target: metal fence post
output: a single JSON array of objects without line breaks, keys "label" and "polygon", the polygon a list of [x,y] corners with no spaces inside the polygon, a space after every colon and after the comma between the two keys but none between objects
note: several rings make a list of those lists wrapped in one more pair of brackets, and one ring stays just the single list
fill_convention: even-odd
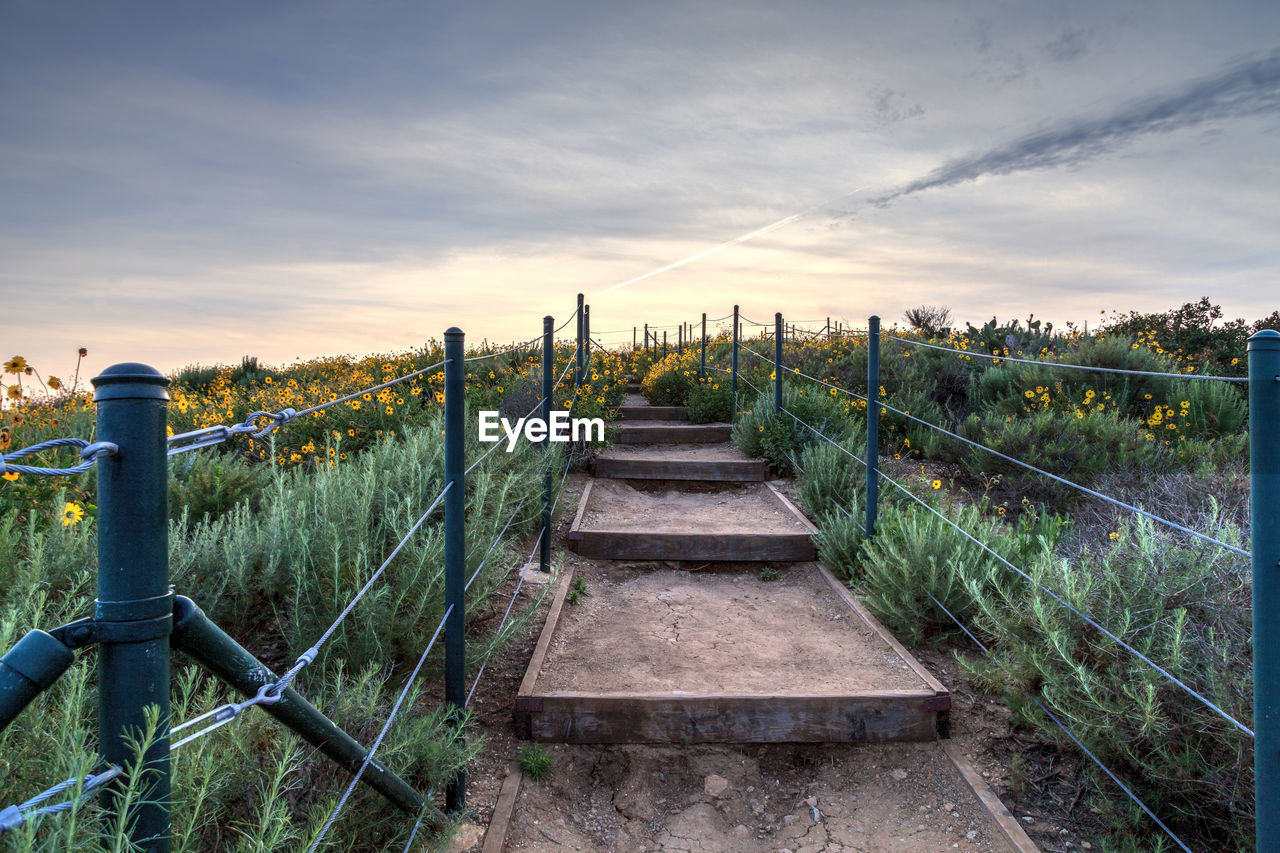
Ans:
[{"label": "metal fence post", "polygon": [[[172,631],[173,595],[168,576],[167,378],[153,368],[139,363],[114,364],[94,379],[98,440],[119,445],[118,453],[98,460],[98,596],[94,606],[94,619],[104,631],[98,648],[99,676],[99,741],[104,761],[127,769],[138,757],[128,741],[146,731],[145,709],[154,705],[159,711],[156,735],[146,751],[140,801],[128,819],[130,840],[149,853],[166,853],[171,849],[169,728],[170,724],[170,635]],[[118,791],[107,791],[106,798],[118,798]]]},{"label": "metal fence post", "polygon": [[[550,549],[552,498],[552,474],[550,460],[546,455],[550,450],[549,431],[542,444],[544,472],[542,524],[543,528],[539,543],[540,563],[540,571],[550,573]],[[553,318],[549,315],[544,317],[543,327],[542,382],[542,415],[544,422],[550,424],[551,399],[553,392],[552,376],[554,371],[553,328]]]},{"label": "metal fence post", "polygon": [[577,342],[575,370],[575,388],[582,383],[583,371],[583,346],[585,313],[584,308],[584,295],[580,292],[577,296],[577,309],[576,322]]},{"label": "metal fence post", "polygon": [[[445,522],[445,606],[450,609],[445,628],[445,696],[454,725],[460,726],[465,704],[465,613],[464,582],[466,557],[464,520],[465,506],[464,458],[465,438],[464,332],[452,326],[444,333],[446,358],[444,387],[445,399],[444,425],[445,429],[445,480],[448,490],[444,500]],[[446,812],[457,815],[465,809],[465,771],[459,771],[446,785]]]},{"label": "metal fence post", "polygon": [[649,330],[647,322],[644,326],[644,347],[647,355],[650,351],[650,335]]},{"label": "metal fence post", "polygon": [[663,336],[663,359],[667,358],[668,352],[667,331],[664,329]]},{"label": "metal fence post", "polygon": [[707,342],[706,327],[706,315],[703,311],[701,319],[701,349],[699,377],[700,381],[705,381],[706,367],[706,346]]},{"label": "metal fence post", "polygon": [[780,416],[782,408],[782,369],[784,326],[782,314],[779,312],[775,314],[775,347],[774,370],[774,391],[775,415]]},{"label": "metal fence post", "polygon": [[682,357],[684,345],[684,330],[685,324],[682,322],[679,327],[677,341],[677,355]]},{"label": "metal fence post", "polygon": [[583,365],[583,383],[587,381],[590,375],[590,358],[591,348],[590,325],[590,305],[584,305],[583,314],[583,347],[582,351]]},{"label": "metal fence post", "polygon": [[733,310],[733,329],[731,359],[731,423],[736,422],[739,363],[739,306],[735,304]]},{"label": "metal fence post", "polygon": [[1280,331],[1262,330],[1253,335],[1248,342],[1251,499],[1251,541],[1253,588],[1253,636],[1255,761],[1255,826],[1257,850],[1280,850],[1280,811],[1276,807],[1280,792],[1280,624],[1274,612],[1280,599],[1280,432]]},{"label": "metal fence post", "polygon": [[878,445],[880,372],[879,368],[880,318],[872,315],[869,319],[868,336],[868,385],[866,423],[867,427],[866,448],[866,503],[865,532],[868,539],[874,537],[878,498]]}]

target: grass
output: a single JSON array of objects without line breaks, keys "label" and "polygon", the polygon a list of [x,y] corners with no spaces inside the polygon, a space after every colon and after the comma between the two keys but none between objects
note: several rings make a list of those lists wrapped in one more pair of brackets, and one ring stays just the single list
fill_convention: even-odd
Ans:
[{"label": "grass", "polygon": [[520,749],[517,755],[518,763],[523,773],[535,780],[542,780],[548,776],[553,766],[554,758],[548,750],[540,744],[531,744]]},{"label": "grass", "polygon": [[[441,407],[433,399],[401,407],[392,399],[393,414],[339,407],[322,428],[303,419],[266,442],[230,444],[176,457],[171,465],[170,573],[179,593],[190,596],[229,634],[279,673],[311,646],[442,489]],[[174,851],[306,849],[351,777],[257,708],[173,754]],[[406,544],[294,686],[358,742],[371,744],[441,615],[443,535],[439,509]],[[92,474],[69,478],[21,478],[0,485],[0,650],[34,627],[50,628],[87,615],[97,586],[95,490]],[[0,735],[0,806],[22,801],[57,781],[90,771],[96,763],[96,673],[91,653],[82,657]],[[480,570],[467,594],[468,612],[490,609],[486,602],[525,558],[512,544],[527,539],[540,523],[543,462],[563,469],[563,447],[547,456],[521,442],[513,453],[493,453],[468,476],[466,577]],[[463,742],[440,705],[441,654],[435,651],[376,758],[422,792],[454,775],[484,746],[474,732]],[[188,372],[190,380],[216,389],[176,388],[188,407],[175,420],[227,403],[235,420],[242,406],[278,408],[286,388],[301,400],[311,381],[330,394],[356,381],[325,361],[278,369],[253,364]],[[5,839],[12,850],[130,849],[118,822],[93,797],[73,810],[34,821]],[[320,849],[341,850],[403,845],[415,821],[361,785]],[[3,439],[16,448],[58,434],[93,435],[92,411],[79,396],[5,410]],[[172,720],[185,721],[238,697],[185,658],[174,657]],[[494,361],[493,377],[474,375],[468,392],[470,407],[499,407],[537,381],[518,354]],[[530,609],[522,604],[501,632],[468,636],[470,678],[485,655],[513,635]],[[617,406],[621,383],[599,381],[573,406],[575,415]],[[352,373],[363,381],[404,363],[374,357]],[[617,357],[599,353],[591,364],[597,377],[621,375]],[[489,449],[467,436],[468,461]],[[69,502],[80,508],[81,520],[62,521]],[[511,526],[486,560],[486,551],[510,518]],[[432,811],[425,826],[448,831]],[[138,797],[143,788],[130,781],[124,795]]]},{"label": "grass", "polygon": [[[744,355],[734,439],[745,451],[798,471],[797,494],[819,528],[817,543],[823,561],[845,575],[889,629],[916,644],[948,643],[981,685],[1013,709],[1013,725],[1053,748],[1074,752],[1078,749],[1027,697],[1039,699],[1194,847],[1252,849],[1252,742],[1211,711],[1055,601],[1058,595],[1242,721],[1251,725],[1251,606],[1248,562],[1042,478],[884,409],[878,438],[883,472],[1033,578],[1030,583],[958,533],[949,524],[882,481],[876,537],[868,542],[860,529],[865,503],[864,468],[844,451],[788,429],[772,414],[772,364]],[[933,342],[963,350],[957,355],[887,343],[882,349],[881,396],[888,405],[1239,547],[1248,543],[1247,401],[1237,386],[1176,378],[1188,372],[1241,375],[1245,354],[1224,344],[1243,335],[1239,323],[1221,336],[1180,327],[1131,330],[1132,315],[1091,335],[1015,323],[941,333]],[[788,408],[808,404],[811,418],[842,421],[826,432],[846,451],[863,457],[865,403],[787,373],[784,388]],[[784,361],[796,370],[859,393],[865,392],[865,340],[787,342]],[[1107,843],[1118,850],[1158,849],[1163,833],[1117,794],[1106,777],[1089,769],[1095,794],[1088,806],[1114,828]],[[1159,371],[1175,378],[1128,377],[974,359],[965,349],[1068,363]],[[993,653],[982,657],[925,590],[978,634]],[[721,340],[713,348],[718,367],[728,362],[729,346]]]}]

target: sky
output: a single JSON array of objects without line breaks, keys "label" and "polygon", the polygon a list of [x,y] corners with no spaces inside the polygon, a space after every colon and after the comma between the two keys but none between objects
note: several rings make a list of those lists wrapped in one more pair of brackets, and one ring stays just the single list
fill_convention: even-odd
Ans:
[{"label": "sky", "polygon": [[1280,4],[1144,2],[683,2],[111,2],[0,0],[0,357],[21,354],[43,374],[69,375],[82,345],[88,374],[120,361],[144,361],[166,371],[254,356],[276,365],[327,354],[407,351],[458,325],[472,342],[526,340],[540,333],[543,314],[568,320],[579,291],[587,295],[597,339],[630,343],[632,326],[721,317],[737,303],[750,319],[863,325],[872,313],[892,322],[918,304],[948,305],[958,321],[1036,317],[1095,325],[1112,311],[1160,311],[1209,295],[1231,317],[1262,318],[1280,305]]}]

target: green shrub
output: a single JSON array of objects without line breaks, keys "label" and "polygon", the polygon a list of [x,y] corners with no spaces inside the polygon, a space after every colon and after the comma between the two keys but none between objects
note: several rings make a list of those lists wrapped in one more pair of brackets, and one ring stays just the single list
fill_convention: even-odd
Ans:
[{"label": "green shrub", "polygon": [[537,780],[542,780],[549,774],[554,762],[554,758],[548,750],[540,744],[535,743],[521,748],[517,755],[519,765],[522,771],[532,779]]},{"label": "green shrub", "polygon": [[846,510],[853,511],[853,505],[858,499],[856,491],[865,480],[865,467],[848,454],[853,453],[862,459],[866,448],[861,446],[863,430],[858,430],[856,422],[853,429],[841,446],[849,453],[843,452],[841,448],[824,441],[809,445],[802,450],[798,458],[797,488],[798,496],[811,518],[817,519],[838,511],[836,504],[842,505]]},{"label": "green shrub", "polygon": [[642,394],[652,406],[685,406],[691,393],[698,383],[695,359],[691,351],[682,356],[672,352],[666,358],[653,364],[647,373],[642,383]]},{"label": "green shrub", "polygon": [[1188,413],[1185,417],[1179,419],[1177,433],[1188,440],[1199,439],[1217,439],[1237,434],[1247,426],[1248,410],[1246,399],[1241,390],[1229,383],[1216,381],[1184,381],[1173,387],[1169,406]]},{"label": "green shrub", "polygon": [[[1199,838],[1203,849],[1252,849],[1252,742],[1219,716],[1029,582],[998,567],[963,565],[968,600],[977,605],[976,624],[993,650],[990,658],[974,657],[966,664],[987,687],[1000,691],[1015,713],[1014,722],[1034,728],[1044,739],[1068,751],[1074,744],[1026,697],[1037,696],[1093,751],[1184,837]],[[1076,559],[1043,559],[1019,564],[1036,580],[1249,726],[1252,694],[1247,562],[1222,549],[1190,545],[1141,518],[1121,529],[1105,550]],[[1110,819],[1133,827],[1140,840],[1159,831],[1144,820],[1134,821],[1122,809]],[[1200,525],[1226,541],[1240,543],[1239,532],[1210,519]]]},{"label": "green shrub", "polygon": [[813,434],[815,429],[834,441],[843,441],[857,426],[842,403],[828,396],[799,390],[786,384],[783,390],[783,407],[794,415],[785,412],[775,415],[773,393],[758,395],[751,407],[739,416],[733,427],[732,434],[734,443],[748,455],[766,458],[779,472],[793,471],[793,458],[803,447],[824,441]]},{"label": "green shrub", "polygon": [[[852,571],[857,585],[865,592],[867,607],[893,632],[909,637],[917,645],[930,633],[951,628],[951,619],[927,596],[926,589],[961,622],[970,620],[979,612],[974,590],[965,584],[971,572],[984,576],[1008,571],[997,560],[930,511],[913,503],[881,511],[875,537],[864,545],[861,564]],[[980,506],[941,509],[952,521],[1016,565],[1047,554],[1056,542],[1062,523],[1051,517],[1044,519],[1027,517],[1014,528],[997,518],[984,517]]]},{"label": "green shrub", "polygon": [[174,458],[170,466],[172,475],[169,481],[169,510],[171,519],[185,519],[188,527],[206,519],[215,519],[242,503],[248,503],[250,510],[256,509],[261,494],[272,478],[271,465],[251,462],[240,457],[211,451],[194,451]]},{"label": "green shrub", "polygon": [[[1124,471],[1152,465],[1158,454],[1153,443],[1140,434],[1138,424],[1118,417],[1111,411],[1067,416],[1046,409],[1020,419],[974,419],[965,423],[961,434],[991,449],[1085,486],[1104,470],[1115,469]],[[978,475],[1001,474],[1006,487],[1032,501],[1069,501],[1079,494],[1076,490],[978,448],[970,447],[962,455],[962,463],[969,472]]]},{"label": "green shrub", "polygon": [[729,382],[718,376],[710,376],[697,384],[691,390],[687,398],[686,411],[688,419],[691,423],[729,422],[732,412],[731,388]]}]

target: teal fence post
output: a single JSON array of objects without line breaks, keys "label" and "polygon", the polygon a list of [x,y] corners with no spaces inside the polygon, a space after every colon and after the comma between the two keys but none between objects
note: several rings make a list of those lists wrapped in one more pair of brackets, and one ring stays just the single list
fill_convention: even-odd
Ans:
[{"label": "teal fence post", "polygon": [[731,360],[731,423],[736,422],[739,363],[739,306],[734,304],[733,313],[733,326]]},{"label": "teal fence post", "polygon": [[[97,653],[99,666],[99,743],[105,763],[128,768],[137,757],[128,740],[146,732],[145,710],[152,705],[158,709],[158,729],[146,752],[139,802],[127,819],[130,841],[149,853],[166,853],[171,849],[169,728],[170,724],[170,635],[172,630],[173,596],[168,577],[167,378],[150,366],[136,363],[114,364],[94,379],[98,440],[118,445],[118,453],[98,459],[98,596],[94,606],[94,619],[103,631]],[[105,792],[109,801],[120,796],[117,789]]]},{"label": "teal fence post", "polygon": [[[543,494],[542,529],[539,548],[540,558],[539,568],[543,572],[550,573],[550,552],[552,497],[552,474],[550,460],[546,455],[550,450],[550,430],[542,443],[544,473]],[[542,416],[545,423],[550,424],[550,415],[553,390],[552,376],[554,371],[553,326],[553,316],[545,316],[543,330],[542,383]]]},{"label": "teal fence post", "polygon": [[699,377],[700,381],[705,381],[706,369],[706,346],[707,342],[706,325],[706,315],[703,311],[701,318],[701,349]]},{"label": "teal fence post", "polygon": [[[445,626],[445,696],[453,724],[461,727],[465,701],[465,529],[464,524],[465,502],[464,465],[465,439],[464,332],[452,326],[444,333],[446,362],[444,387],[445,399],[444,425],[445,429],[445,480],[448,490],[444,499],[445,523],[445,608],[451,608]],[[446,792],[446,812],[459,815],[465,808],[465,771],[460,771],[448,781]]]},{"label": "teal fence post", "polygon": [[575,369],[575,388],[582,383],[583,373],[583,356],[584,350],[583,346],[585,313],[584,308],[584,295],[580,292],[577,296],[577,310],[576,321],[577,343]]},{"label": "teal fence post", "polygon": [[868,385],[866,423],[867,427],[866,450],[866,501],[865,532],[868,539],[873,538],[877,513],[878,493],[878,449],[880,366],[880,318],[872,315],[869,319],[868,336]]},{"label": "teal fence post", "polygon": [[784,327],[782,314],[779,312],[775,314],[775,347],[774,370],[774,389],[775,415],[780,416],[782,408],[782,370]]},{"label": "teal fence post", "polygon": [[677,354],[682,357],[684,345],[684,323],[682,322],[679,327],[677,339]]},{"label": "teal fence post", "polygon": [[644,348],[647,355],[650,351],[650,336],[648,324],[646,323],[644,326]]},{"label": "teal fence post", "polygon": [[1280,405],[1280,331],[1262,330],[1253,335],[1248,342],[1251,509],[1255,760],[1255,826],[1257,851],[1280,849],[1280,754],[1280,625],[1275,612],[1280,596]]},{"label": "teal fence post", "polygon": [[583,312],[583,348],[582,352],[583,364],[583,382],[586,382],[590,374],[590,355],[591,349],[590,326],[590,305],[584,305]]}]

